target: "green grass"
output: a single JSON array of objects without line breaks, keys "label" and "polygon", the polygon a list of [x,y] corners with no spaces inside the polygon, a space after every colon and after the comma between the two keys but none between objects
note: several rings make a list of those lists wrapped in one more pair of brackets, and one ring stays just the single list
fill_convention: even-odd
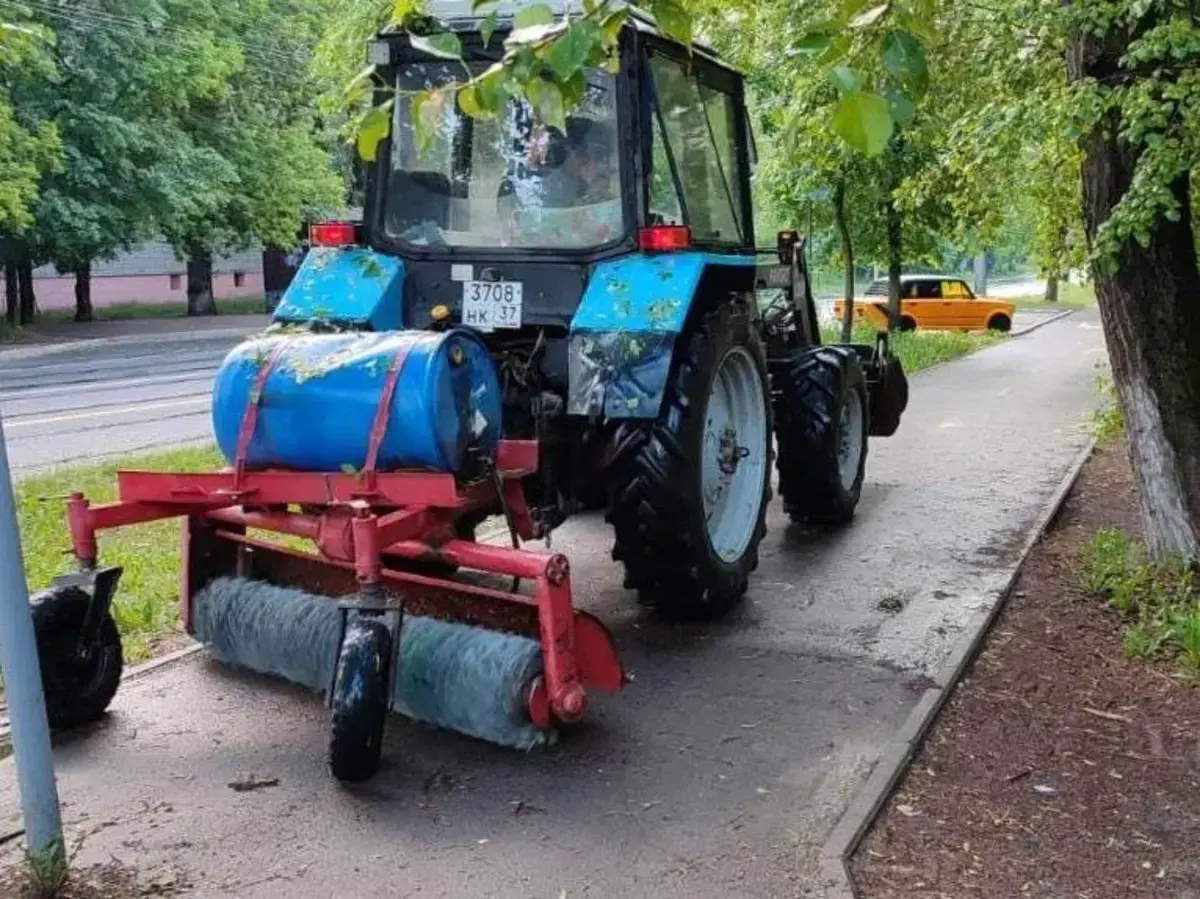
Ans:
[{"label": "green grass", "polygon": [[[911,374],[954,359],[986,347],[994,345],[1007,338],[998,332],[962,332],[918,330],[911,332],[894,332],[891,337],[892,349],[900,359],[906,373]],[[874,344],[876,331],[869,325],[856,327],[851,342]],[[823,341],[827,343],[840,343],[840,326],[825,326],[823,330]]]},{"label": "green grass", "polygon": [[[121,459],[97,465],[74,466],[17,481],[16,491],[27,577],[31,592],[45,588],[53,577],[71,569],[70,539],[66,524],[64,495],[78,490],[95,502],[111,501],[115,495],[115,474],[118,468],[143,468],[161,470],[210,470],[225,464],[217,451],[209,448],[191,448]],[[124,572],[114,605],[114,616],[121,632],[128,661],[137,661],[152,656],[156,639],[177,630],[180,559],[180,519],[131,527],[100,533],[101,563],[122,565]]]},{"label": "green grass", "polygon": [[1091,284],[1062,283],[1059,287],[1059,301],[1052,303],[1046,303],[1043,294],[1021,296],[1013,298],[1018,308],[1029,309],[1052,310],[1079,309],[1095,305],[1096,299],[1094,288]]},{"label": "green grass", "polygon": [[1107,528],[1098,532],[1084,550],[1075,572],[1079,586],[1088,594],[1102,600],[1125,620],[1124,645],[1125,652],[1134,657],[1175,664],[1193,676],[1200,675],[1200,586],[1194,568],[1180,560],[1151,561],[1142,543],[1119,529]]},{"label": "green grass", "polygon": [[[186,317],[186,303],[181,301],[166,303],[125,303],[102,307],[96,307],[94,311],[94,321],[120,321],[136,319]],[[224,299],[216,301],[218,313],[227,315],[260,314],[265,312],[265,301],[262,297]],[[37,323],[45,322],[50,323],[73,322],[74,309],[63,309],[44,312],[38,316]]]},{"label": "green grass", "polygon": [[1089,428],[1091,435],[1101,442],[1108,442],[1121,436],[1125,430],[1123,412],[1112,378],[1100,375],[1096,380],[1097,387],[1104,399],[1102,406],[1093,412]]}]

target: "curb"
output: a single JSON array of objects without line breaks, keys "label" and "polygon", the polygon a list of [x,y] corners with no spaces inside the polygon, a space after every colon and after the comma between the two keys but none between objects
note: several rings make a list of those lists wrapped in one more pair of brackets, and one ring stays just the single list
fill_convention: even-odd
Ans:
[{"label": "curb", "polygon": [[1010,332],[1010,337],[1022,336],[1034,332],[1040,328],[1071,315],[1078,310],[1072,309],[1065,309],[1019,330]]},{"label": "curb", "polygon": [[826,840],[820,855],[820,871],[827,889],[827,899],[855,899],[856,894],[846,865],[901,778],[943,706],[983,644],[996,618],[1006,603],[1028,557],[1059,512],[1085,464],[1094,452],[1098,440],[1091,438],[1074,459],[1024,543],[1011,572],[994,603],[974,616],[953,648],[946,664],[934,679],[938,687],[926,690],[903,724],[890,740],[866,782],[859,790]]},{"label": "curb", "polygon": [[16,346],[9,348],[0,347],[0,362],[33,358],[60,353],[69,349],[85,350],[102,347],[118,346],[151,342],[156,344],[194,341],[210,338],[219,339],[244,337],[257,332],[262,328],[229,328],[203,329],[169,332],[148,332],[144,334],[131,334],[119,336],[77,339],[67,339],[26,347]]}]

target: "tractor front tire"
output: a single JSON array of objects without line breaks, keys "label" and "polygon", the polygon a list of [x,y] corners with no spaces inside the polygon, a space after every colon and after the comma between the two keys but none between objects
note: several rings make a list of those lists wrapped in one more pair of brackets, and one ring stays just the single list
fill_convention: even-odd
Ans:
[{"label": "tractor front tire", "polygon": [[106,614],[91,645],[79,652],[79,640],[91,599],[87,592],[76,587],[55,587],[31,597],[31,608],[49,727],[57,731],[65,731],[92,723],[103,717],[119,686],[124,663],[120,636],[111,613]]},{"label": "tractor front tire", "polygon": [[769,503],[772,454],[770,397],[764,349],[749,310],[742,302],[728,302],[704,314],[698,323],[678,337],[671,373],[656,420],[630,422],[615,436],[622,449],[610,468],[607,519],[615,529],[614,559],[625,564],[625,587],[636,590],[640,603],[674,619],[711,620],[727,613],[742,600],[758,560],[758,547],[766,532],[765,513]]},{"label": "tractor front tire", "polygon": [[837,525],[851,521],[859,500],[865,471],[869,422],[868,394],[861,364],[855,352],[832,345],[795,351],[772,362],[772,387],[778,451],[779,488],[785,511],[795,523]]},{"label": "tractor front tire", "polygon": [[367,780],[377,772],[381,761],[384,730],[389,704],[387,695],[393,642],[387,626],[378,617],[361,616],[352,618],[347,624],[339,655],[331,699],[331,730],[329,762],[332,775],[341,782],[355,783]]}]

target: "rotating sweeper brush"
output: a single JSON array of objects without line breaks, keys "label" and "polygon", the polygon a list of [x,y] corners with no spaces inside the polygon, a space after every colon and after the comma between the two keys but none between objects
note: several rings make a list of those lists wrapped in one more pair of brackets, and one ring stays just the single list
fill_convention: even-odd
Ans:
[{"label": "rotating sweeper brush", "polygon": [[230,353],[214,379],[213,416],[217,442],[232,465],[223,471],[183,473],[124,471],[118,474],[119,502],[94,508],[79,494],[70,499],[68,517],[81,571],[46,591],[45,602],[82,603],[86,617],[108,620],[107,605],[117,571],[98,568],[97,531],[174,516],[184,518],[182,612],[184,627],[223,661],[288,680],[326,694],[331,710],[330,766],[340,780],[368,778],[379,766],[386,713],[390,710],[502,745],[527,749],[554,739],[557,725],[582,719],[589,689],[619,690],[626,679],[609,634],[598,620],[573,608],[569,565],[563,556],[462,540],[464,524],[501,512],[517,538],[539,537],[521,483],[537,470],[538,443],[500,439],[500,386],[492,358],[472,332],[455,329],[443,332],[414,332],[270,335],[247,341]]}]

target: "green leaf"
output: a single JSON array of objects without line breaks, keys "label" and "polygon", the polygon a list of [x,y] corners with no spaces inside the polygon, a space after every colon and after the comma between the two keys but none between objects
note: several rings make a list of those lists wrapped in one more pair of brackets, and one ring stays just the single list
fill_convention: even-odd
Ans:
[{"label": "green leaf", "polygon": [[547,4],[537,3],[521,9],[514,18],[514,29],[521,29],[539,25],[545,25],[553,23],[555,18],[553,10]]},{"label": "green leaf", "polygon": [[495,32],[498,24],[497,12],[493,11],[484,19],[480,27],[480,33],[484,48],[486,48]]},{"label": "green leaf", "polygon": [[506,46],[515,47],[526,45],[538,44],[564,29],[564,23],[545,23],[514,29],[508,36],[505,41]]},{"label": "green leaf", "polygon": [[567,80],[582,68],[599,37],[596,26],[588,20],[577,20],[569,29],[552,44],[545,56],[545,60],[561,81]]},{"label": "green leaf", "polygon": [[605,16],[600,24],[605,38],[610,44],[616,42],[619,38],[619,34],[629,15],[629,11],[627,7],[620,7]]},{"label": "green leaf", "polygon": [[876,156],[885,148],[893,132],[894,125],[887,100],[877,94],[869,92],[855,92],[844,95],[839,101],[833,115],[831,127],[847,144],[867,156]]},{"label": "green leaf", "polygon": [[378,146],[390,134],[392,100],[387,103],[373,107],[365,114],[358,127],[356,142],[359,154],[364,161],[373,162],[376,158]]},{"label": "green leaf", "polygon": [[824,52],[829,48],[832,42],[830,35],[823,33],[811,33],[803,37],[793,45],[790,49],[796,53],[805,54],[815,54]]},{"label": "green leaf", "polygon": [[903,83],[913,86],[918,91],[923,91],[928,83],[928,69],[924,50],[919,41],[910,34],[900,29],[893,29],[885,35],[882,44],[882,56],[885,69]]},{"label": "green leaf", "polygon": [[456,96],[458,108],[466,115],[471,118],[483,118],[486,114],[478,99],[475,86],[473,85],[467,85],[458,91]]},{"label": "green leaf", "polygon": [[[471,12],[476,13],[483,7],[498,1],[496,0],[472,0],[471,7]],[[493,9],[492,16],[495,12]]]},{"label": "green leaf", "polygon": [[824,66],[844,56],[850,49],[852,41],[849,35],[844,33],[836,36],[831,42],[829,46],[815,61],[817,66]]},{"label": "green leaf", "polygon": [[849,27],[854,29],[866,27],[876,22],[886,14],[890,5],[888,2],[871,7],[855,16],[849,23]]},{"label": "green leaf", "polygon": [[691,14],[676,0],[647,0],[646,6],[664,33],[675,40],[686,46],[690,46],[693,38],[693,22]]},{"label": "green leaf", "polygon": [[862,86],[862,78],[860,74],[852,69],[844,65],[835,67],[829,72],[829,77],[840,93],[847,94],[859,91]]},{"label": "green leaf", "polygon": [[526,93],[528,100],[544,123],[549,126],[557,129],[562,133],[566,133],[566,113],[563,94],[560,88],[556,83],[537,77],[526,86]]},{"label": "green leaf", "polygon": [[584,99],[586,88],[586,80],[582,70],[577,71],[561,85],[565,105],[569,109],[574,107]]},{"label": "green leaf", "polygon": [[442,113],[445,94],[436,90],[419,93],[412,99],[411,108],[414,138],[418,157],[423,156],[436,132],[438,120]]},{"label": "green leaf", "polygon": [[501,63],[496,63],[475,80],[473,87],[474,99],[482,110],[486,119],[500,110],[505,101],[505,92],[504,87],[509,74]]},{"label": "green leaf", "polygon": [[881,93],[887,99],[892,117],[896,124],[902,127],[911,123],[915,116],[916,109],[913,102],[904,91],[893,85],[888,85],[882,89]]},{"label": "green leaf", "polygon": [[462,49],[459,37],[451,32],[443,32],[426,36],[410,35],[410,41],[413,48],[425,53],[444,59],[462,59]]}]

